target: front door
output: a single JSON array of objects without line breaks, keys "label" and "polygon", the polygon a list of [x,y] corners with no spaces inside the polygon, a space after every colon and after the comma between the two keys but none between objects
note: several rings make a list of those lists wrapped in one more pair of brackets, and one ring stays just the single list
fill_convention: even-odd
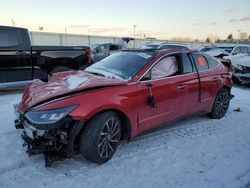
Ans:
[{"label": "front door", "polygon": [[30,80],[32,79],[32,69],[30,59],[29,52],[27,49],[23,48],[22,41],[19,40],[20,33],[16,30],[12,29],[1,29],[0,32],[0,83],[11,82]]},{"label": "front door", "polygon": [[180,55],[177,54],[175,55],[166,56],[153,66],[153,67],[142,79],[142,81],[137,84],[138,90],[138,118],[139,128],[141,132],[143,132],[162,125],[176,119],[182,114],[183,99],[187,93],[182,91],[179,87],[182,81],[185,76],[180,75]]}]

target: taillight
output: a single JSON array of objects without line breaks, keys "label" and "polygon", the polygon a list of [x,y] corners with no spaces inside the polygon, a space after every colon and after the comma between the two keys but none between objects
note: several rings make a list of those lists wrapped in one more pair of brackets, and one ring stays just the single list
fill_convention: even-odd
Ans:
[{"label": "taillight", "polygon": [[87,49],[87,53],[88,61],[89,64],[92,64],[92,60],[91,55],[92,51],[89,47],[89,49]]}]

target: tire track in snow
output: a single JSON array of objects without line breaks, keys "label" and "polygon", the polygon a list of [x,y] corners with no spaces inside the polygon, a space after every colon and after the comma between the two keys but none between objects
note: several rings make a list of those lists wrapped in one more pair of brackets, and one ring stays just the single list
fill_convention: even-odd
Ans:
[{"label": "tire track in snow", "polygon": [[[175,139],[182,139],[187,138],[192,139],[195,137],[199,137],[208,136],[220,131],[230,129],[223,120],[201,119],[201,117],[197,117],[189,120],[184,120],[179,122],[173,123],[168,126],[161,128],[158,130],[139,137],[132,141],[128,143],[122,143],[117,152],[114,156],[111,161],[112,164],[120,163],[120,161],[126,159],[130,159],[134,157],[139,153],[143,151],[151,153],[160,149],[166,148],[171,145],[171,143],[175,141]],[[26,163],[26,160],[22,160],[8,167],[4,167],[0,168],[0,175],[32,165],[35,163]],[[72,159],[57,162],[55,165],[62,165],[66,161],[66,163],[79,163],[79,170],[84,172],[89,169],[89,165],[85,164],[84,160],[77,161],[73,157]],[[194,123],[188,124],[191,121],[198,121]],[[75,168],[71,170],[76,170]],[[12,133],[12,131],[9,132]]]}]

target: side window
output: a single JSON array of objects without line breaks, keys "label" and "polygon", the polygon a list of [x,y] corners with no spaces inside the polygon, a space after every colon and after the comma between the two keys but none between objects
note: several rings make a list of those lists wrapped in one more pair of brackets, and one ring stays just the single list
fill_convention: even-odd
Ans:
[{"label": "side window", "polygon": [[193,66],[190,60],[190,59],[186,53],[183,53],[182,56],[182,73],[184,74],[193,72]]},{"label": "side window", "polygon": [[207,61],[208,61],[209,67],[210,68],[216,67],[218,64],[218,62],[210,57],[206,57]]},{"label": "side window", "polygon": [[2,29],[4,30],[0,30],[0,47],[14,47],[18,45],[19,44],[18,39],[17,31],[8,29]]},{"label": "side window", "polygon": [[151,70],[151,78],[152,80],[166,77],[171,76],[177,73],[178,73],[179,68],[179,64],[178,57],[176,56],[168,56],[159,61]]},{"label": "side window", "polygon": [[99,45],[96,49],[97,53],[102,52],[103,52],[107,51],[107,47],[108,48],[106,44],[103,44]]},{"label": "side window", "polygon": [[120,50],[120,46],[116,45],[110,45],[110,49],[111,51],[115,51]]},{"label": "side window", "polygon": [[241,48],[237,47],[233,50],[232,55],[235,55],[240,53],[240,49]]},{"label": "side window", "polygon": [[244,54],[247,53],[247,47],[240,47],[240,52]]},{"label": "side window", "polygon": [[208,64],[204,56],[201,55],[196,53],[191,54],[193,55],[196,66],[199,72],[200,71],[207,70],[208,68]]},{"label": "side window", "polygon": [[250,53],[250,47],[247,47],[248,53]]}]

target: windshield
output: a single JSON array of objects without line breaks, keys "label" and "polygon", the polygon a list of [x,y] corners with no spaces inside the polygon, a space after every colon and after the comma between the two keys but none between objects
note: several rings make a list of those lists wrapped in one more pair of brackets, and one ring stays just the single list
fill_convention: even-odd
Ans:
[{"label": "windshield", "polygon": [[93,49],[97,47],[98,46],[100,45],[97,44],[94,44],[90,45],[90,48]]},{"label": "windshield", "polygon": [[125,80],[129,80],[133,78],[145,65],[155,57],[155,52],[139,52],[141,51],[133,52],[129,51],[125,51],[123,52],[118,52],[114,54],[109,56],[98,62],[85,69],[86,72],[88,72],[102,75],[106,77],[108,77]]},{"label": "windshield", "polygon": [[150,44],[152,45],[148,44],[145,46],[152,48],[156,48],[160,45],[154,45]]},{"label": "windshield", "polygon": [[232,52],[233,48],[234,47],[219,47],[219,48],[224,50],[226,52],[230,54]]}]

